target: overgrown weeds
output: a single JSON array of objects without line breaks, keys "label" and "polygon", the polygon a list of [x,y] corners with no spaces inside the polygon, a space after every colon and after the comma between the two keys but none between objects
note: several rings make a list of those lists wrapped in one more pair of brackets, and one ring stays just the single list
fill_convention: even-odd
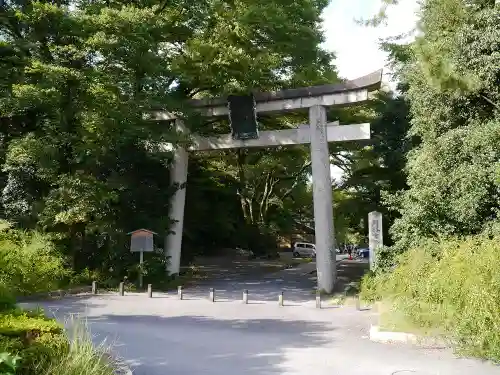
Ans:
[{"label": "overgrown weeds", "polygon": [[69,349],[60,360],[52,362],[43,375],[114,375],[114,371],[108,355],[109,349],[104,342],[95,347],[87,326],[82,320],[73,320],[68,324],[70,327],[68,332],[69,344]]},{"label": "overgrown weeds", "polygon": [[367,276],[362,283],[361,297],[368,301],[381,300],[388,310],[387,316],[398,317],[392,321],[404,321],[420,330],[430,333],[442,335],[453,343],[461,353],[500,361],[500,236],[478,236],[461,239],[447,239],[425,242],[420,246],[410,250],[399,257],[397,266],[390,272]]}]

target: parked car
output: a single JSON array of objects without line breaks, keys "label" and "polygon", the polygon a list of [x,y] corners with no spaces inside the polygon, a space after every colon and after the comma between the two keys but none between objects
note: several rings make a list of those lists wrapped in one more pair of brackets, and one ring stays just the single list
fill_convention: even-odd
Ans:
[{"label": "parked car", "polygon": [[369,256],[369,248],[362,248],[358,249],[358,256],[362,257],[363,258],[368,258]]},{"label": "parked car", "polygon": [[296,257],[306,257],[315,258],[316,256],[316,250],[315,245],[311,243],[297,242],[293,244],[293,256]]}]

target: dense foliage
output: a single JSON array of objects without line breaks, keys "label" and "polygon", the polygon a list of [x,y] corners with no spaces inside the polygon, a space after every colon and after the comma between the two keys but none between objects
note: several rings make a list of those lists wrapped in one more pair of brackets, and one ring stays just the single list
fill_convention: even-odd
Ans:
[{"label": "dense foliage", "polygon": [[[3,216],[23,228],[36,228],[53,234],[74,270],[79,271],[87,267],[117,274],[134,262],[127,250],[128,231],[144,227],[159,233],[157,246],[161,247],[171,222],[168,214],[170,197],[176,187],[171,187],[168,170],[172,155],[161,146],[167,142],[177,144],[182,141],[169,124],[149,121],[143,114],[153,108],[181,110],[189,127],[200,132],[228,131],[227,122],[204,124],[183,106],[187,98],[247,91],[256,88],[266,90],[336,80],[336,74],[331,62],[332,55],[318,47],[323,38],[319,28],[320,15],[327,1],[301,1],[297,3],[240,1],[233,3],[218,0],[161,2],[155,1],[136,1],[124,6],[121,2],[81,1],[74,2],[20,1],[2,2],[1,26],[0,149]],[[195,155],[190,163],[186,232],[186,256],[195,248],[249,245],[245,238],[266,238],[277,231],[266,228],[273,218],[279,218],[277,197],[294,188],[295,178],[291,179],[275,193],[265,193],[257,172],[267,169],[265,160],[243,177],[234,172],[247,167],[249,161],[233,154],[224,154],[214,158]],[[299,170],[306,161],[303,155],[298,163],[272,177],[272,184],[284,174],[304,176]],[[250,219],[245,201],[266,208],[257,218]],[[213,219],[214,213],[225,211],[224,224]],[[248,196],[255,187],[261,189],[255,198]],[[290,122],[279,118],[268,126]],[[281,160],[292,159],[286,152]]]},{"label": "dense foliage", "polygon": [[[420,3],[419,34],[413,43],[403,46],[387,43],[392,53],[404,96],[410,108],[411,125],[407,136],[414,138],[413,148],[408,153],[405,167],[407,188],[385,196],[386,202],[399,215],[391,229],[396,245],[381,250],[376,274],[366,277],[362,286],[362,293],[368,300],[379,300],[389,311],[383,315],[383,324],[390,329],[416,329],[420,332],[443,335],[457,348],[467,354],[500,361],[499,311],[500,267],[498,260],[499,248],[498,230],[500,199],[500,29],[499,6],[495,1],[477,0],[427,0]],[[386,0],[386,4],[398,1]]]},{"label": "dense foliage", "polygon": [[70,277],[70,271],[67,267],[62,256],[55,248],[53,244],[48,237],[36,232],[25,232],[18,230],[10,229],[10,224],[0,221],[0,301],[10,295],[14,296],[19,295],[29,294],[57,289],[62,281]]},{"label": "dense foliage", "polygon": [[419,138],[421,142],[408,156],[407,172],[409,188],[393,201],[401,216],[392,229],[399,247],[405,248],[417,242],[422,237],[432,237],[438,235],[465,235],[478,233],[497,219],[500,205],[500,79],[500,21],[495,1],[434,0],[422,2],[420,24],[422,35],[418,37],[411,47],[411,58],[401,64],[402,77],[407,87],[406,96],[410,104],[412,117],[410,134]]},{"label": "dense foliage", "polygon": [[500,268],[498,264],[498,255],[500,251],[498,232],[495,236],[481,235],[464,239],[430,240],[402,254],[398,260],[398,265],[393,272],[377,274],[364,280],[362,297],[368,300],[382,300],[389,312],[387,316],[383,316],[382,323],[386,329],[417,329],[418,333],[441,335],[463,353],[500,361],[500,293]]}]

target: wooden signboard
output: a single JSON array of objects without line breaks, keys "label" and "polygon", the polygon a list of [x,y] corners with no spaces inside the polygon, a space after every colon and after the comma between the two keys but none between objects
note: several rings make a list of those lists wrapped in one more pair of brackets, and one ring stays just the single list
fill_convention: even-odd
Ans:
[{"label": "wooden signboard", "polygon": [[153,238],[156,233],[146,229],[140,229],[129,233],[131,236],[131,244],[130,248],[131,252],[152,252],[154,249],[154,243]]},{"label": "wooden signboard", "polygon": [[[144,252],[154,252],[154,242],[153,237],[158,233],[145,229],[139,229],[132,232],[128,233],[131,237],[131,244],[130,248],[131,252],[140,252],[140,264],[142,267],[143,261],[143,256]],[[141,270],[139,282],[141,289],[143,285],[143,276]]]}]

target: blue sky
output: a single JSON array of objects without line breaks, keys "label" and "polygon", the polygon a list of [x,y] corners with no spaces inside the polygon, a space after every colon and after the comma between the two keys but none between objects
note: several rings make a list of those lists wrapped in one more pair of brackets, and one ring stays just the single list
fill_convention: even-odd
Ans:
[{"label": "blue sky", "polygon": [[[336,52],[336,65],[342,77],[350,79],[356,78],[382,68],[387,72],[385,67],[387,55],[378,49],[378,40],[408,32],[412,30],[416,21],[417,0],[401,0],[399,5],[389,9],[387,25],[375,28],[358,25],[354,19],[369,18],[378,12],[380,5],[380,0],[331,0],[330,4],[323,14],[324,21],[323,26],[326,37],[325,47],[330,50]],[[342,172],[339,168],[331,165],[332,179],[341,180]],[[384,79],[389,82],[388,76]]]}]

